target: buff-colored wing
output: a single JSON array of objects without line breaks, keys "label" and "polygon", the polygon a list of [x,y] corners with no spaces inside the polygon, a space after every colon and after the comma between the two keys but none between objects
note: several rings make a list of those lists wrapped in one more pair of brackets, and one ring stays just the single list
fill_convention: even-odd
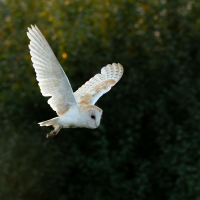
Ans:
[{"label": "buff-colored wing", "polygon": [[77,105],[77,102],[74,96],[71,86],[67,77],[61,66],[55,56],[51,48],[46,40],[40,31],[36,26],[31,26],[28,30],[27,34],[30,40],[29,49],[30,47],[30,53],[32,57],[31,59],[33,63],[33,67],[35,68],[37,79],[39,83],[40,89],[43,96],[51,96],[48,102],[54,111],[56,111],[58,115],[62,115],[69,107],[73,105]]},{"label": "buff-colored wing", "polygon": [[88,81],[82,86],[74,93],[76,99],[78,103],[83,104],[90,104],[94,105],[101,96],[110,90],[112,86],[113,86],[119,81],[123,74],[123,68],[121,64],[119,64],[113,63],[111,66],[110,64],[101,69],[101,74],[98,74],[96,75]]}]

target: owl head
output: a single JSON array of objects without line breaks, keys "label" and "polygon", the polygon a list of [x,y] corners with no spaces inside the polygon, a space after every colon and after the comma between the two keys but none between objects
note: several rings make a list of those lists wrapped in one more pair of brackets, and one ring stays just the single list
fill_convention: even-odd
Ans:
[{"label": "owl head", "polygon": [[103,112],[95,109],[92,109],[88,111],[87,118],[87,123],[89,127],[88,128],[94,129],[98,127],[100,124],[102,113]]},{"label": "owl head", "polygon": [[101,119],[102,115],[102,110],[96,106],[91,105],[87,105],[86,107],[85,105],[84,111],[85,115],[84,117],[86,121],[87,127],[88,128],[93,129],[97,128],[100,124]]}]

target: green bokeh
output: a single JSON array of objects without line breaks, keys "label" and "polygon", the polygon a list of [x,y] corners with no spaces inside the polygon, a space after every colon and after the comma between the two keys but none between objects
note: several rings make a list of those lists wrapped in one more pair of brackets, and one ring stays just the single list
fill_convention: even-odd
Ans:
[{"label": "green bokeh", "polygon": [[[139,1],[133,0],[73,0],[26,1],[14,0],[1,0],[0,5],[0,141],[0,199],[5,200],[176,200],[200,200],[200,46],[200,4],[198,0],[143,0]],[[66,73],[74,91],[93,76],[104,66],[109,63],[118,62],[124,66],[124,75],[117,85],[97,102],[97,106],[103,109],[103,116],[100,127],[94,130],[84,129],[62,129],[56,137],[48,139],[44,136],[52,129],[39,127],[37,123],[55,117],[56,113],[47,105],[47,99],[41,95],[35,76],[30,57],[28,46],[27,27],[31,24],[36,24],[45,36]],[[63,53],[67,53],[67,59],[62,58]]]}]

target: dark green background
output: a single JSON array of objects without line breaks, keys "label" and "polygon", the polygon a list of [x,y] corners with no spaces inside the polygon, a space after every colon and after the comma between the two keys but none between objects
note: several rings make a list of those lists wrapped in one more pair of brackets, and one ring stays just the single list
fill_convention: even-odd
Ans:
[{"label": "dark green background", "polygon": [[[200,0],[114,0],[65,0],[42,0],[38,1],[30,0],[1,0],[0,5],[0,199],[5,200],[200,200],[200,46]],[[124,66],[124,75],[117,85],[96,103],[104,112],[100,127],[94,130],[84,129],[62,129],[56,137],[48,139],[44,137],[52,128],[39,127],[38,122],[50,119],[56,115],[40,92],[32,65],[28,48],[27,27],[35,23],[46,37],[69,78],[74,91],[93,76],[104,66],[109,63],[118,62]],[[67,59],[62,58],[63,53],[67,53]]]}]

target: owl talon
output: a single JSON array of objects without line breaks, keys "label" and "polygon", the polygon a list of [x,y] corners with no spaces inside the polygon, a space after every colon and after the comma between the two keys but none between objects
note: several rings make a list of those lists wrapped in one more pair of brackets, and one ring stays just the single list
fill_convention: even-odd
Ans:
[{"label": "owl talon", "polygon": [[51,131],[48,135],[47,133],[46,138],[52,137],[56,135],[57,135],[58,132],[57,132],[53,130],[54,131]]}]

